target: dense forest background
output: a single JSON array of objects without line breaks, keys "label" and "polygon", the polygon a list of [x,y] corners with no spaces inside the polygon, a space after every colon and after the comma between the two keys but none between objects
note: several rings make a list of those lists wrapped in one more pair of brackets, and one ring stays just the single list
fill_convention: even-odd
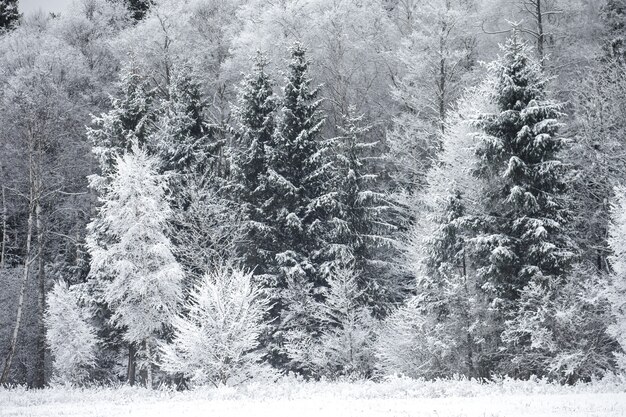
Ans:
[{"label": "dense forest background", "polygon": [[624,0],[81,0],[64,13],[21,16],[17,0],[0,0],[0,344],[1,384],[140,382],[148,386],[238,383],[289,372],[308,378],[377,378],[391,373],[424,378],[462,376],[487,379],[500,374],[524,379],[535,375],[571,384],[625,369],[626,340],[626,5]]}]

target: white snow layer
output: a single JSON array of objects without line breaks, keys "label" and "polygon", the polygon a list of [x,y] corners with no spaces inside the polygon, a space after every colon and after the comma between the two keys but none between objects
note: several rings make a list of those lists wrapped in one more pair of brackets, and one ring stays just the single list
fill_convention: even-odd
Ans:
[{"label": "white snow layer", "polygon": [[291,379],[272,384],[253,383],[241,387],[205,388],[182,392],[125,387],[94,389],[73,389],[58,387],[33,392],[22,388],[0,390],[0,416],[77,416],[86,417],[149,416],[221,416],[321,417],[346,416],[487,417],[562,417],[609,417],[626,416],[626,378],[614,378],[588,384],[562,386],[541,381],[528,382],[501,380],[487,385],[468,380],[424,382],[393,377],[382,383],[365,382],[349,383],[332,383],[328,382],[306,383]]}]

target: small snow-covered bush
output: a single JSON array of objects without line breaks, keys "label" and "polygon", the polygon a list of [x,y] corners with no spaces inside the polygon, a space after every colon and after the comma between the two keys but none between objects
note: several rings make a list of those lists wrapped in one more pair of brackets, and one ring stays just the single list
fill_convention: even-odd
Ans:
[{"label": "small snow-covered bush", "polygon": [[328,275],[329,288],[324,302],[319,302],[315,310],[320,317],[316,317],[322,328],[320,337],[315,339],[302,330],[293,330],[287,333],[287,352],[290,357],[317,376],[322,376],[333,379],[338,377],[365,378],[372,376],[375,360],[373,349],[376,322],[368,308],[359,303],[364,292],[357,287],[357,271],[348,267],[338,267]]},{"label": "small snow-covered bush", "polygon": [[414,378],[425,378],[429,379],[443,377],[453,374],[453,369],[456,362],[455,353],[457,339],[445,323],[437,322],[430,314],[425,314],[419,303],[419,298],[415,297],[406,304],[398,309],[385,320],[378,336],[376,347],[376,354],[379,360],[378,365],[380,372],[385,375],[399,374]]},{"label": "small snow-covered bush", "polygon": [[61,281],[56,283],[53,290],[48,294],[48,306],[44,319],[47,330],[46,337],[53,356],[54,375],[55,381],[63,384],[78,385],[86,381],[89,376],[89,370],[95,363],[95,356],[97,341],[96,332],[90,321],[87,310],[79,305],[75,292],[70,289],[66,283]]},{"label": "small snow-covered bush", "polygon": [[269,301],[258,285],[253,282],[253,274],[231,266],[223,266],[205,275],[192,291],[185,309],[187,313],[176,318],[173,323],[174,339],[172,343],[160,346],[163,354],[162,369],[169,372],[182,374],[191,379],[194,384],[236,385],[264,373],[266,369],[260,364],[263,354],[259,349],[258,337],[265,328],[264,316],[269,308]]}]

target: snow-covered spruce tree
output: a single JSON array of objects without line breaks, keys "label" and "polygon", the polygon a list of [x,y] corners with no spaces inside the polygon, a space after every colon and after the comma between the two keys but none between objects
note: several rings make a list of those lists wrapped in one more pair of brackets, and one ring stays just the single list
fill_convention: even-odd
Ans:
[{"label": "snow-covered spruce tree", "polygon": [[[90,177],[90,188],[104,196],[106,188],[116,170],[115,162],[117,157],[130,150],[134,141],[145,147],[149,142],[155,115],[153,107],[154,91],[132,62],[121,71],[118,89],[120,96],[112,99],[112,108],[106,113],[93,117],[93,127],[87,128],[87,136],[93,145],[93,152],[99,166],[100,173]],[[84,289],[93,304],[93,312],[99,337],[102,341],[101,350],[98,354],[99,369],[113,369],[118,359],[119,351],[125,343],[120,330],[111,324],[110,319],[112,313],[104,296],[105,285],[113,279],[110,270],[104,269],[100,271],[92,270],[89,274],[89,279]],[[88,231],[91,240],[103,246],[113,238],[109,235],[97,235],[105,231],[98,228]],[[130,382],[134,383],[135,363],[132,359],[128,364],[128,377]],[[134,359],[134,346],[130,345],[130,357]]]},{"label": "snow-covered spruce tree", "polygon": [[96,362],[96,345],[98,341],[95,329],[91,323],[91,318],[87,309],[80,305],[76,293],[64,282],[57,282],[48,296],[47,308],[44,319],[46,330],[47,343],[52,353],[54,373],[53,382],[71,385],[79,385],[86,382],[90,376],[90,369],[94,367]]},{"label": "snow-covered spruce tree", "polygon": [[0,34],[4,31],[10,30],[14,28],[16,24],[18,24],[20,17],[18,6],[18,0],[0,0]]},{"label": "snow-covered spruce tree", "polygon": [[[477,153],[481,161],[475,173],[486,184],[484,190],[484,211],[475,218],[473,223],[478,233],[471,241],[474,251],[473,260],[476,264],[481,286],[491,301],[492,308],[497,314],[491,325],[494,339],[505,328],[512,333],[517,322],[512,320],[529,308],[538,314],[541,307],[520,299],[528,294],[524,289],[529,285],[549,291],[549,297],[556,297],[559,288],[565,284],[575,253],[568,225],[570,216],[565,199],[565,179],[566,169],[557,156],[565,142],[557,134],[560,127],[561,105],[547,99],[545,90],[548,79],[542,72],[540,64],[533,59],[527,45],[516,34],[503,45],[503,56],[489,67],[497,82],[493,100],[498,109],[495,113],[482,115],[475,123],[485,132],[477,136],[480,143]],[[514,340],[508,339],[505,356],[498,350],[492,351],[494,368],[500,359],[520,356],[532,351],[532,334],[524,333]],[[528,363],[515,370],[505,370],[516,376],[543,375],[546,367],[540,366],[529,357]],[[508,360],[499,364],[505,368]]]},{"label": "snow-covered spruce tree", "polygon": [[334,159],[333,178],[335,193],[336,209],[329,224],[328,249],[328,263],[323,268],[332,270],[350,262],[359,273],[357,277],[359,286],[362,290],[360,302],[372,307],[377,314],[384,314],[389,305],[400,302],[406,297],[408,284],[402,280],[407,276],[398,273],[392,260],[398,257],[396,236],[397,232],[397,225],[393,224],[397,214],[387,196],[382,190],[376,164],[380,161],[382,152],[380,143],[367,139],[372,126],[363,126],[363,116],[345,115],[345,127],[339,128],[342,135],[334,140],[335,145],[332,149],[336,154]]},{"label": "snow-covered spruce tree", "polygon": [[265,223],[273,235],[272,247],[267,248],[273,262],[269,275],[273,277],[269,284],[277,290],[274,313],[281,318],[277,323],[279,331],[273,335],[278,342],[277,349],[271,352],[280,356],[280,339],[284,331],[297,329],[315,336],[319,327],[315,322],[310,306],[315,304],[325,283],[321,265],[329,260],[324,259],[325,233],[331,207],[335,202],[332,191],[328,190],[327,179],[331,177],[324,162],[319,137],[321,127],[324,121],[319,109],[321,102],[318,98],[318,90],[310,87],[309,64],[305,56],[305,48],[297,43],[291,49],[291,59],[278,126],[270,147],[268,157],[267,191],[270,198],[263,204]]},{"label": "snow-covered spruce tree", "polygon": [[329,286],[323,301],[318,303],[320,307],[316,310],[320,315],[319,320],[323,329],[319,338],[315,340],[308,339],[309,346],[304,349],[294,349],[293,345],[289,345],[294,355],[301,355],[305,351],[305,356],[302,361],[304,367],[308,368],[317,376],[324,376],[328,378],[347,377],[357,379],[368,378],[372,376],[375,362],[373,347],[376,330],[376,321],[373,317],[371,309],[362,305],[363,292],[358,285],[358,273],[353,266],[340,266],[333,269],[327,278]]},{"label": "snow-covered spruce tree", "polygon": [[469,377],[484,376],[481,369],[481,352],[488,341],[483,337],[484,331],[482,324],[488,310],[480,291],[467,242],[473,236],[471,219],[480,209],[482,185],[470,175],[477,165],[475,135],[477,131],[470,121],[483,112],[491,111],[494,107],[489,101],[493,86],[492,80],[488,79],[478,87],[468,90],[450,112],[441,140],[442,146],[437,163],[427,174],[425,190],[412,200],[412,217],[419,220],[413,223],[407,233],[403,257],[404,271],[415,279],[415,296],[385,320],[376,344],[376,353],[379,359],[379,372],[386,374],[399,373],[414,377],[436,378],[462,374]]},{"label": "snow-covered spruce tree", "polygon": [[100,166],[102,177],[105,177],[113,171],[116,157],[126,151],[130,151],[134,142],[141,147],[146,147],[151,132],[155,114],[153,109],[154,93],[147,81],[140,73],[138,69],[131,64],[121,71],[119,89],[122,97],[112,99],[112,110],[92,119],[92,124],[96,127],[87,129],[87,135],[93,145],[93,152]]},{"label": "snow-covered spruce tree", "polygon": [[615,319],[609,329],[609,333],[616,339],[621,348],[622,352],[618,354],[619,365],[622,370],[626,370],[626,332],[626,188],[620,187],[615,190],[616,197],[611,210],[612,218],[612,222],[609,232],[609,237],[608,242],[613,254],[610,259],[613,270],[609,294],[609,298]]},{"label": "snow-covered spruce tree", "polygon": [[176,313],[177,305],[181,296],[182,269],[174,258],[172,245],[166,234],[167,221],[172,213],[165,195],[166,178],[157,173],[158,160],[134,144],[131,151],[115,159],[115,171],[109,174],[106,188],[102,192],[100,199],[103,204],[99,209],[97,216],[88,226],[87,246],[91,256],[90,276],[101,283],[100,291],[103,301],[111,312],[110,323],[122,331],[122,338],[130,346],[129,357],[129,382],[134,383],[134,352],[136,348],[145,357],[146,383],[149,388],[152,383],[152,365],[155,360],[155,344]]},{"label": "snow-covered spruce tree", "polygon": [[206,104],[202,96],[199,83],[195,80],[189,66],[179,65],[173,69],[167,92],[167,97],[161,101],[159,108],[155,116],[155,127],[153,135],[150,139],[154,143],[155,151],[163,161],[163,170],[185,175],[196,172],[205,173],[212,165],[223,142],[214,140],[214,130],[205,120]]},{"label": "snow-covered spruce tree", "polygon": [[172,342],[161,346],[163,354],[162,366],[164,370],[175,373],[180,373],[198,385],[210,383],[216,386],[223,385],[236,385],[264,374],[271,375],[261,362],[264,353],[259,349],[259,337],[267,325],[265,318],[269,308],[269,300],[259,285],[254,282],[253,274],[236,267],[223,265],[203,276],[192,291],[185,309],[186,314],[176,317],[173,321],[174,338]]},{"label": "snow-covered spruce tree", "polygon": [[263,277],[271,273],[275,262],[273,248],[275,238],[273,230],[267,222],[265,204],[273,198],[267,186],[268,178],[268,152],[272,144],[275,131],[275,118],[278,105],[276,97],[273,92],[273,84],[266,68],[268,64],[264,55],[258,51],[255,59],[253,72],[244,79],[240,92],[238,104],[234,111],[238,122],[237,133],[237,147],[232,168],[233,186],[237,201],[241,208],[244,224],[244,238],[239,246],[246,266],[254,271],[255,275]]}]

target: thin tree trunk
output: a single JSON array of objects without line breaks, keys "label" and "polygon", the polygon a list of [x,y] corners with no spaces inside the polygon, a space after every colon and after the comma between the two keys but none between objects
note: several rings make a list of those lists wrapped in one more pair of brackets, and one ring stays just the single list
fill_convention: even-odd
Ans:
[{"label": "thin tree trunk", "polygon": [[30,258],[33,228],[34,206],[34,188],[33,179],[34,175],[33,170],[32,152],[30,152],[30,196],[27,229],[26,251],[23,275],[19,297],[15,324],[8,353],[5,362],[2,374],[0,377],[0,386],[7,382],[17,346],[17,342],[22,320],[26,284],[28,279],[30,266],[34,259]]},{"label": "thin tree trunk", "polygon": [[147,375],[146,386],[149,390],[153,388],[153,380],[152,357],[152,351],[151,344],[148,340],[147,342],[146,340],[145,345],[147,360]]},{"label": "thin tree trunk", "polygon": [[43,253],[43,228],[41,216],[41,206],[39,198],[41,187],[41,178],[38,178],[38,189],[35,208],[37,236],[38,254],[38,305],[37,328],[38,332],[37,339],[37,353],[35,369],[34,388],[43,388],[45,385],[45,360],[46,352],[45,329],[44,321],[45,307],[45,269]]},{"label": "thin tree trunk", "polygon": [[537,47],[541,65],[544,69],[545,61],[545,54],[544,50],[545,36],[543,29],[543,18],[542,11],[541,0],[536,0],[537,29],[537,33],[538,37],[537,42]]},{"label": "thin tree trunk", "polygon": [[129,346],[128,364],[127,371],[127,380],[130,386],[134,386],[136,378],[136,350],[132,342]]},{"label": "thin tree trunk", "polygon": [[[470,329],[471,324],[470,312],[469,308],[465,311],[466,327],[466,339],[467,347],[466,364],[468,371],[469,377],[475,377],[474,365],[473,344],[473,338],[469,329]],[[465,295],[469,300],[469,292],[467,282],[467,265],[465,248],[463,248],[462,267],[463,271],[464,283]]]}]

